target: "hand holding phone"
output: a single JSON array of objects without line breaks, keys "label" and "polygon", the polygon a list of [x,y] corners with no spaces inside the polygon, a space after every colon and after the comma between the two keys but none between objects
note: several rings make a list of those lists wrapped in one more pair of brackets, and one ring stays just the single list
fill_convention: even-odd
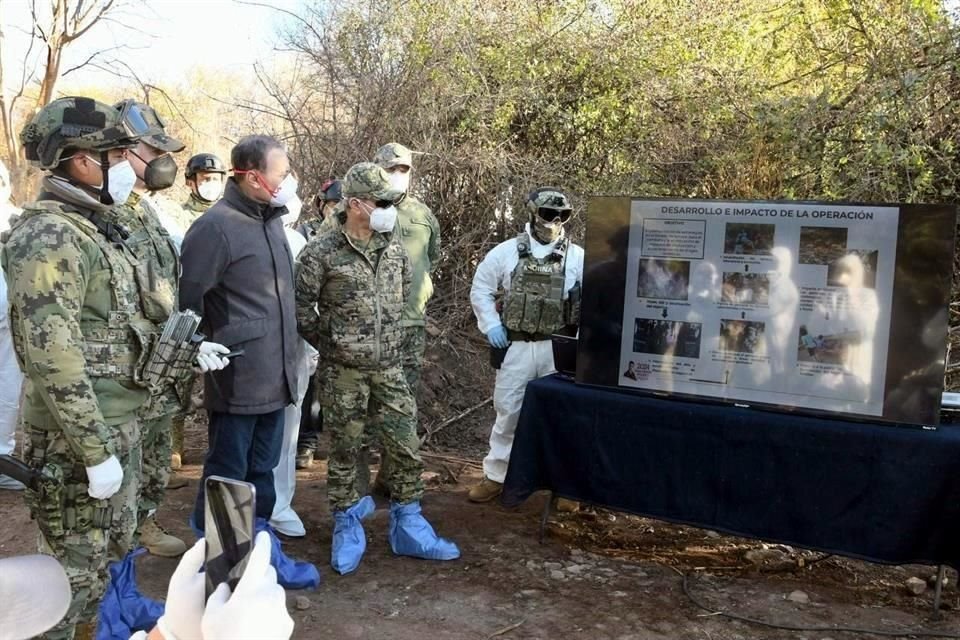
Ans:
[{"label": "hand holding phone", "polygon": [[226,583],[233,591],[243,574],[254,541],[255,506],[256,494],[254,486],[249,483],[217,476],[209,476],[205,483],[206,593],[208,598],[221,583]]},{"label": "hand holding phone", "polygon": [[255,546],[249,556],[243,576],[233,591],[224,584],[220,584],[208,600],[202,623],[202,637],[206,640],[286,640],[292,635],[294,623],[287,610],[284,589],[277,583],[276,572],[270,564],[272,545],[270,536],[265,530],[257,534]]}]

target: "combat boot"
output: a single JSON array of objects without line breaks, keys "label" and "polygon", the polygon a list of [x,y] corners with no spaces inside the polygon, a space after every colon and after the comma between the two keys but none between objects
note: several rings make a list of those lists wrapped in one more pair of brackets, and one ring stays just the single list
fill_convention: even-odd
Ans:
[{"label": "combat boot", "polygon": [[173,490],[179,489],[188,486],[189,482],[188,479],[180,475],[170,475],[167,481],[166,489]]},{"label": "combat boot", "polygon": [[491,501],[498,497],[502,492],[503,484],[492,480],[485,476],[478,484],[471,488],[468,496],[470,501],[478,503],[483,503]]},{"label": "combat boot", "polygon": [[142,545],[153,555],[161,557],[178,557],[186,551],[187,547],[184,541],[166,532],[158,525],[153,516],[149,516],[140,527],[140,540]]},{"label": "combat boot", "polygon": [[556,511],[563,513],[574,513],[580,511],[580,502],[575,501],[564,498],[557,498],[556,507]]},{"label": "combat boot", "polygon": [[171,470],[179,470],[182,465],[182,459],[180,453],[171,453]]}]

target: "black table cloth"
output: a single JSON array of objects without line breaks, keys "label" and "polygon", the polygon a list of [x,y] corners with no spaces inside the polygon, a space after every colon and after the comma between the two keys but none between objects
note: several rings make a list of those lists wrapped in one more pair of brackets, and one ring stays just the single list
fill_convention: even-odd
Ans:
[{"label": "black table cloth", "polygon": [[693,525],[739,535],[889,563],[946,564],[960,569],[960,426],[945,425],[934,431],[888,425],[859,423],[660,398],[580,385],[551,375],[528,384],[501,501],[507,506],[516,506],[538,490],[548,489],[560,496],[654,518]]}]

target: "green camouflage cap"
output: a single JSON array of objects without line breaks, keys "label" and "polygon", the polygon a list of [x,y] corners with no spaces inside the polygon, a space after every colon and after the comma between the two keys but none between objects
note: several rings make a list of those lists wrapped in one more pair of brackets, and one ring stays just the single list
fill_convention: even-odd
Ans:
[{"label": "green camouflage cap", "polygon": [[572,206],[567,196],[561,191],[553,187],[541,187],[530,194],[527,201],[527,207],[532,213],[536,213],[540,208],[552,209],[560,211],[572,211]]},{"label": "green camouflage cap", "polygon": [[171,153],[176,153],[181,151],[185,148],[185,144],[179,140],[168,135],[165,130],[166,123],[160,115],[149,105],[128,99],[114,105],[116,109],[121,112],[134,106],[139,110],[148,128],[147,132],[141,137],[141,141],[154,148]]},{"label": "green camouflage cap", "polygon": [[354,197],[375,200],[385,200],[395,202],[404,192],[391,188],[389,177],[385,170],[376,164],[368,162],[354,164],[347,172],[342,181],[342,191],[344,198]]},{"label": "green camouflage cap", "polygon": [[398,143],[388,143],[380,148],[374,156],[373,162],[386,169],[401,165],[412,167],[412,153],[410,149]]},{"label": "green camouflage cap", "polygon": [[104,151],[116,148],[132,148],[147,130],[147,126],[136,109],[123,113],[108,105],[86,97],[67,97],[53,101],[42,108],[22,130],[20,136],[27,160],[43,169],[51,169],[57,166],[63,157],[66,150],[81,150]]}]

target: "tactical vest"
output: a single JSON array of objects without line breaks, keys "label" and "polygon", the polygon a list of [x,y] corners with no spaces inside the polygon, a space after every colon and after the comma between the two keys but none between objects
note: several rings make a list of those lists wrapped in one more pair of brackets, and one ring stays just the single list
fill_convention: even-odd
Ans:
[{"label": "tactical vest", "polygon": [[523,231],[517,238],[519,261],[511,276],[510,289],[506,292],[502,314],[502,321],[508,330],[532,334],[547,335],[554,333],[565,325],[565,306],[563,298],[565,283],[566,252],[569,243],[565,237],[559,241],[551,253],[543,258],[535,258],[530,251],[530,237]]},{"label": "tactical vest", "polygon": [[79,213],[58,206],[33,210],[45,213],[54,213],[70,221],[73,227],[82,233],[98,246],[109,268],[112,304],[107,318],[80,318],[79,322],[83,340],[83,351],[86,374],[93,378],[106,378],[132,382],[147,389],[151,386],[143,376],[144,367],[149,357],[158,333],[157,325],[143,314],[143,308],[153,292],[140,288],[146,285],[145,278],[137,276],[138,260],[123,244],[123,233],[101,219],[92,220]]}]

